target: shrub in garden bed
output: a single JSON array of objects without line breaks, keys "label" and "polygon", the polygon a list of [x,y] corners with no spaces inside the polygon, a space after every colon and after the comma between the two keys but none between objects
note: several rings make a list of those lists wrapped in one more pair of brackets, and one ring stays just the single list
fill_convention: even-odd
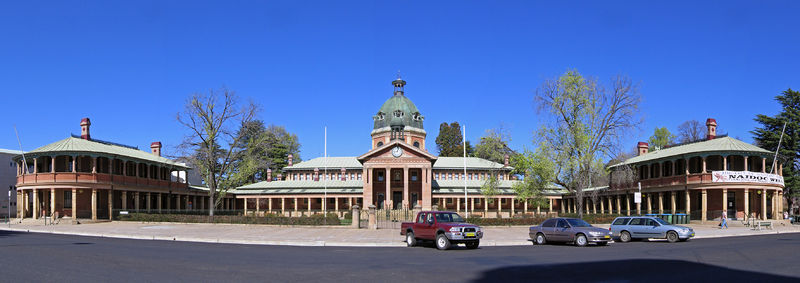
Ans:
[{"label": "shrub in garden bed", "polygon": [[[471,216],[465,219],[468,223],[484,226],[507,226],[538,225],[545,220],[556,216],[553,215],[545,216],[546,215],[519,215],[512,218],[484,218],[477,216]],[[623,216],[615,214],[610,215],[606,214],[602,215],[592,214],[584,214],[582,219],[591,224],[610,224],[616,217]],[[579,218],[577,214],[562,214],[558,217]]]},{"label": "shrub in garden bed", "polygon": [[273,214],[266,214],[262,217],[258,216],[224,215],[216,215],[212,218],[207,215],[179,214],[157,214],[135,213],[131,213],[127,215],[120,215],[118,220],[125,221],[156,222],[206,223],[250,224],[292,225],[341,225],[341,222],[335,213],[330,213],[326,215],[318,214],[309,216],[293,217],[289,217]]},{"label": "shrub in garden bed", "polygon": [[[584,214],[582,218],[585,221],[591,224],[610,224],[614,219],[624,215],[618,214]],[[561,217],[576,218],[581,218],[575,213],[566,213],[561,215]]]},{"label": "shrub in garden bed", "polygon": [[465,220],[469,223],[478,225],[483,226],[504,226],[527,225],[537,225],[549,218],[545,216],[530,216],[526,215],[521,217],[505,218],[492,218],[470,217]]}]

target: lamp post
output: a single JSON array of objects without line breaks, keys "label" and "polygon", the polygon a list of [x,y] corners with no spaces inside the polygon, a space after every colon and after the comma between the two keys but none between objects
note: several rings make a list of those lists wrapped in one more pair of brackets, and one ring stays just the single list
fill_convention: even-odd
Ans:
[{"label": "lamp post", "polygon": [[7,221],[9,228],[10,226],[10,216],[11,192],[14,187],[15,186],[9,186],[8,195],[8,205],[7,203],[8,210]]}]

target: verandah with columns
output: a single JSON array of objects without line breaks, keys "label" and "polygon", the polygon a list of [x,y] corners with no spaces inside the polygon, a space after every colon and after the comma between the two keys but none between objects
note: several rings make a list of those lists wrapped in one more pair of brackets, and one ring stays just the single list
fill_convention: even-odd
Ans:
[{"label": "verandah with columns", "polygon": [[[208,196],[196,194],[178,194],[155,192],[97,188],[60,188],[26,188],[17,190],[18,212],[19,218],[31,218],[38,219],[42,217],[70,217],[74,222],[78,219],[105,220],[111,220],[118,215],[120,210],[135,213],[166,213],[178,211],[204,211],[208,209]],[[235,209],[235,199],[226,197],[222,202],[221,209]]]},{"label": "verandah with columns", "polygon": [[466,200],[463,195],[434,195],[433,202],[438,210],[451,211],[490,218],[496,217],[507,218],[522,214],[540,214],[553,213],[558,211],[561,201],[560,197],[547,197],[547,205],[543,206],[534,206],[531,201],[518,200],[514,195],[491,196],[477,195],[467,195]]},{"label": "verandah with columns", "polygon": [[[783,190],[772,188],[725,188],[713,187],[674,191],[659,191],[643,192],[641,203],[635,203],[633,193],[610,193],[593,197],[589,196],[583,197],[584,212],[594,214],[614,214],[631,215],[654,214],[686,214],[693,220],[706,221],[719,219],[725,210],[729,219],[748,219],[752,218],[764,220],[772,219],[777,220],[781,219],[781,211],[783,211]],[[566,196],[564,200],[566,204],[562,209],[561,213],[577,213],[577,198],[573,196]]]},{"label": "verandah with columns", "polygon": [[363,206],[363,199],[360,194],[356,195],[330,194],[326,196],[310,194],[311,195],[268,196],[270,195],[238,196],[236,197],[243,200],[242,210],[245,215],[263,215],[264,213],[279,214],[287,216],[308,215],[316,214],[326,212],[331,212],[335,213],[341,217],[356,205]]}]

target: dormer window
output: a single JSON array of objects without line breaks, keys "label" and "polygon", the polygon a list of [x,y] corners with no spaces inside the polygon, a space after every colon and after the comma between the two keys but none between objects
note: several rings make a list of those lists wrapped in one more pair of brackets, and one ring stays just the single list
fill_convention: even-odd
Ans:
[{"label": "dormer window", "polygon": [[378,112],[376,116],[372,117],[377,121],[381,121],[385,119],[385,114],[382,112]]},{"label": "dormer window", "polygon": [[424,117],[418,112],[416,112],[412,114],[412,119],[416,121],[420,121],[424,120]]},{"label": "dormer window", "polygon": [[394,111],[394,116],[400,118],[402,118],[404,115],[403,111],[399,110],[395,110],[397,111]]}]

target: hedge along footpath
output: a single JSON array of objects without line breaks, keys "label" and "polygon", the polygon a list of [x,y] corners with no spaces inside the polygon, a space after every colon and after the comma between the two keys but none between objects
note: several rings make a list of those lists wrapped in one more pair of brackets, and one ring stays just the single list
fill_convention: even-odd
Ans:
[{"label": "hedge along footpath", "polygon": [[166,222],[189,223],[214,223],[237,224],[259,224],[282,225],[312,225],[319,226],[326,225],[330,226],[341,225],[343,224],[335,213],[330,213],[326,215],[318,214],[309,216],[293,217],[289,217],[272,214],[266,214],[262,216],[219,215],[215,215],[213,218],[207,215],[173,214],[158,214],[136,213],[131,213],[127,215],[120,215],[118,220],[125,221],[148,222]]},{"label": "hedge along footpath", "polygon": [[[530,216],[532,215],[524,215],[522,216],[516,216],[512,218],[494,218],[470,217],[465,219],[467,223],[483,226],[506,226],[539,225],[544,221],[552,217],[540,215]],[[608,214],[600,215],[584,214],[583,220],[591,224],[608,224],[616,218],[623,215]],[[574,218],[578,218],[578,214],[562,214],[558,217]]]},{"label": "hedge along footpath", "polygon": [[[582,219],[587,222],[591,224],[610,224],[615,218],[620,217],[626,215],[618,214],[584,214]],[[561,215],[561,217],[572,218],[579,218],[577,213],[566,213]]]}]

